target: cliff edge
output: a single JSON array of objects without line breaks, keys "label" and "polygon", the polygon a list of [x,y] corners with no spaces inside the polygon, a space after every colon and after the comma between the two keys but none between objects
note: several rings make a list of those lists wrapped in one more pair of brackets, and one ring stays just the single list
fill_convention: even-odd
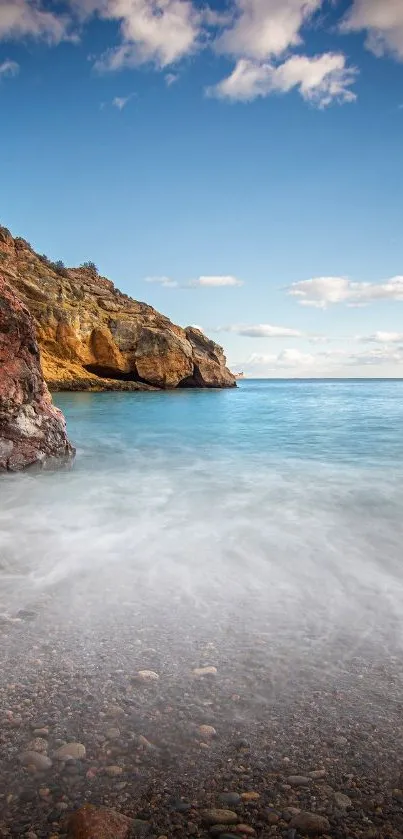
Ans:
[{"label": "cliff edge", "polygon": [[132,299],[115,288],[111,281],[98,275],[95,266],[67,269],[60,263],[53,263],[45,256],[38,255],[25,240],[13,237],[6,228],[0,226],[0,270],[28,308],[33,318],[40,349],[43,374],[50,388],[54,390],[127,390],[166,389],[189,387],[219,388],[236,386],[235,378],[226,367],[226,361],[222,348],[195,328],[182,329],[150,306]]},{"label": "cliff edge", "polygon": [[33,322],[29,312],[0,273],[0,471],[16,471],[35,465],[42,467],[64,464],[74,458],[74,451],[67,438],[63,415],[52,403],[50,394],[42,376],[38,347]]}]

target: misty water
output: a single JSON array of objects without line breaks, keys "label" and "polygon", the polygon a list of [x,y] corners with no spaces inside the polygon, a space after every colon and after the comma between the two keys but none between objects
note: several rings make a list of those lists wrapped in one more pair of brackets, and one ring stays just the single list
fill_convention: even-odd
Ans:
[{"label": "misty water", "polygon": [[[51,719],[60,739],[80,739],[95,756],[101,721],[117,703],[125,716],[119,727],[168,745],[189,782],[194,774],[209,778],[214,760],[219,774],[231,759],[225,751],[235,734],[252,741],[256,760],[290,760],[295,772],[325,766],[329,749],[339,770],[340,754],[333,755],[329,743],[345,739],[346,771],[376,773],[381,760],[396,768],[395,750],[401,748],[396,726],[401,713],[403,626],[403,381],[244,381],[235,390],[146,393],[56,394],[55,401],[63,410],[78,455],[73,470],[8,476],[0,484],[0,612],[6,621],[2,636],[3,708],[22,708],[31,702],[30,718]],[[182,740],[184,729],[202,721],[214,724],[221,734],[212,751],[191,761]],[[132,695],[130,678],[142,667],[159,673],[158,691]],[[154,766],[144,768],[129,795],[135,796],[161,772],[162,751],[157,751]],[[191,680],[194,667],[216,666],[215,687],[198,686]],[[105,801],[101,788],[83,779],[74,800]],[[17,728],[9,743],[7,778],[27,737]]]},{"label": "misty water", "polygon": [[216,606],[222,618],[238,603],[252,598],[255,610],[262,610],[267,621],[296,633],[308,622],[318,638],[325,640],[348,628],[358,637],[383,634],[387,623],[394,637],[400,635],[403,598],[402,540],[403,534],[403,381],[257,381],[244,381],[236,391],[181,391],[145,394],[57,394],[56,401],[66,416],[70,436],[77,447],[77,459],[72,472],[14,476],[2,481],[0,518],[1,606],[6,612],[25,607],[28,601],[62,583],[62,595],[80,598],[88,586],[92,599],[119,600],[121,584],[134,600],[148,598],[150,607],[169,592],[203,616]]}]

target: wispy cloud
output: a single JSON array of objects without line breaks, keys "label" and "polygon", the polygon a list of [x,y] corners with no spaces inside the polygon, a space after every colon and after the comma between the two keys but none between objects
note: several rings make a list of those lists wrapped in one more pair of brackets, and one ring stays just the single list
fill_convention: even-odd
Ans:
[{"label": "wispy cloud", "polygon": [[397,276],[380,283],[354,282],[344,277],[320,277],[293,283],[287,290],[288,295],[293,296],[302,305],[325,309],[330,305],[343,303],[352,306],[363,306],[377,300],[386,300],[403,301],[403,276]]},{"label": "wispy cloud", "polygon": [[354,0],[340,27],[341,32],[345,33],[362,31],[367,33],[366,47],[378,57],[388,53],[392,55],[398,60],[403,61],[403,5],[402,0]]},{"label": "wispy cloud", "polygon": [[358,340],[363,343],[390,344],[400,343],[403,344],[403,332],[392,332],[378,331],[374,333],[366,336],[359,336]]},{"label": "wispy cloud", "polygon": [[355,80],[357,69],[347,67],[345,56],[340,53],[327,53],[315,57],[301,56],[292,56],[282,64],[276,66],[271,63],[258,63],[249,59],[240,59],[231,74],[216,85],[207,89],[207,95],[227,100],[248,102],[259,97],[265,97],[271,94],[284,94],[297,89],[304,100],[323,109],[334,102],[343,103],[356,101],[356,95],[350,88]]},{"label": "wispy cloud", "polygon": [[215,331],[220,332],[228,332],[237,334],[243,336],[255,338],[271,338],[294,337],[301,337],[302,333],[298,330],[285,327],[267,324],[247,325],[239,325],[235,324],[231,325],[218,327]]},{"label": "wispy cloud", "polygon": [[159,277],[149,277],[145,278],[145,282],[159,285],[165,288],[179,288],[179,283],[165,276],[161,276]]},{"label": "wispy cloud", "polygon": [[231,275],[215,275],[211,276],[201,276],[197,279],[193,280],[189,283],[189,287],[211,287],[215,288],[220,287],[230,287],[241,286],[243,285],[243,281]]},{"label": "wispy cloud", "polygon": [[101,71],[112,71],[127,67],[133,67],[150,62],[162,69],[174,64],[197,49],[202,25],[202,15],[189,0],[116,0],[100,0],[97,4],[99,16],[108,20],[116,20],[120,23],[121,44],[108,50],[96,63],[96,68]]},{"label": "wispy cloud", "polygon": [[165,75],[165,82],[168,87],[169,87],[176,83],[179,79],[179,74],[171,73],[169,73]]},{"label": "wispy cloud", "polygon": [[230,275],[219,275],[215,276],[200,276],[199,278],[188,281],[189,282],[180,283],[165,276],[157,277],[147,277],[144,281],[151,283],[155,283],[167,288],[185,288],[189,289],[196,288],[210,288],[227,287],[242,286],[243,282],[235,277]]},{"label": "wispy cloud", "polygon": [[77,36],[73,31],[71,17],[67,14],[58,14],[52,11],[43,3],[30,0],[0,0],[0,40],[19,39],[29,37],[44,40],[51,44],[57,44],[64,40],[77,40]]},{"label": "wispy cloud", "polygon": [[15,77],[19,73],[20,67],[18,63],[14,61],[8,59],[0,63],[0,80],[4,78],[10,78]]},{"label": "wispy cloud", "polygon": [[333,350],[314,353],[307,353],[294,348],[288,348],[276,354],[263,354],[253,353],[245,360],[237,363],[233,366],[243,370],[249,375],[262,376],[279,374],[306,377],[326,375],[349,375],[352,368],[360,368],[385,366],[391,369],[401,367],[403,363],[403,346],[395,347],[384,347],[364,351],[359,353],[346,350]]},{"label": "wispy cloud", "polygon": [[121,111],[125,108],[129,101],[133,98],[134,94],[133,93],[129,95],[124,97],[120,97],[118,96],[113,99],[112,102],[113,107],[114,107]]}]

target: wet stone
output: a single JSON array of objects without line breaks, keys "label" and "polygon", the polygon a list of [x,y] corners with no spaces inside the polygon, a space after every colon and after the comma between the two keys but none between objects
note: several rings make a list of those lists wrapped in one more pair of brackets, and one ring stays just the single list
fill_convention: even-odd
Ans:
[{"label": "wet stone", "polygon": [[32,766],[38,771],[45,771],[51,768],[52,762],[48,757],[40,753],[33,751],[26,751],[20,755],[20,761],[22,765],[27,767]]},{"label": "wet stone", "polygon": [[237,814],[231,810],[211,808],[213,809],[206,809],[201,812],[201,816],[202,820],[205,825],[227,825],[239,823],[239,818]]},{"label": "wet stone", "polygon": [[228,807],[240,805],[242,800],[240,795],[235,792],[226,792],[219,795],[219,799],[221,803],[230,806]]},{"label": "wet stone", "polygon": [[55,759],[63,761],[69,758],[76,760],[80,760],[85,758],[86,754],[86,749],[84,745],[76,742],[72,742],[64,745],[57,749],[55,753]]},{"label": "wet stone", "polygon": [[177,812],[186,812],[190,810],[191,809],[191,805],[187,802],[181,799],[175,798],[171,800],[170,805],[170,809]]},{"label": "wet stone", "polygon": [[302,811],[298,815],[294,816],[290,824],[290,829],[294,828],[298,831],[309,836],[319,836],[325,833],[331,828],[327,818],[318,814],[306,811]]},{"label": "wet stone", "polygon": [[311,780],[307,777],[302,775],[292,775],[287,778],[287,783],[291,786],[293,787],[308,786]]}]

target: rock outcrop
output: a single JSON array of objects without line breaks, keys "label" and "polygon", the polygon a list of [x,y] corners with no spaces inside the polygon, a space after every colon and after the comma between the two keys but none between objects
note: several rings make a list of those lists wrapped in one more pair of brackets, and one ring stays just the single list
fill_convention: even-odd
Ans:
[{"label": "rock outcrop", "polygon": [[39,349],[31,316],[27,309],[0,273],[0,471],[17,471],[33,465],[43,467],[65,463],[73,458],[74,451],[67,438],[63,415],[52,403],[51,397],[41,372]]},{"label": "rock outcrop", "polygon": [[35,253],[25,240],[13,237],[6,228],[0,228],[0,269],[28,307],[34,319],[40,348],[43,373],[50,388],[54,390],[126,390],[167,389],[182,387],[196,387],[219,388],[236,386],[235,378],[227,368],[222,348],[194,328],[182,329],[147,304],[135,301],[115,288],[112,282],[98,275],[94,267],[67,269]]}]

